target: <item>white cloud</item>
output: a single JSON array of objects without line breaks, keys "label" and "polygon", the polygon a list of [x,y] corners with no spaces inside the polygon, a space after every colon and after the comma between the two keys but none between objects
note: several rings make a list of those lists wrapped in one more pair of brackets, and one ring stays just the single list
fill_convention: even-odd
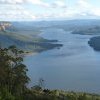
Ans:
[{"label": "white cloud", "polygon": [[0,20],[10,20],[14,21],[19,20],[34,20],[37,18],[33,15],[35,14],[33,14],[21,6],[19,5],[14,6],[16,5],[0,5],[0,10],[1,8],[0,13]]},{"label": "white cloud", "polygon": [[100,10],[99,6],[98,8],[94,5],[89,2],[89,0],[77,0],[76,5],[72,6],[74,7],[69,7],[63,12],[62,12],[65,17],[68,18],[95,18],[100,17]]},{"label": "white cloud", "polygon": [[[100,17],[100,7],[97,7],[89,2],[91,0],[76,0],[76,4],[72,6],[69,6],[66,1],[68,0],[55,0],[51,2],[44,2],[47,0],[43,1],[45,0],[0,0],[0,19],[22,20],[26,20],[43,19],[47,19],[60,18],[58,19],[63,18],[69,19],[76,18],[90,18],[94,17],[92,18]],[[36,4],[39,8],[41,12],[36,15],[34,15],[34,13],[29,11],[29,10],[24,8],[23,5],[24,4],[33,4],[33,9],[34,9],[34,4],[36,7]],[[44,9],[43,13],[41,10],[41,9],[43,10]],[[43,9],[41,8],[42,6],[43,8]],[[33,10],[31,10],[33,11],[35,10]]]},{"label": "white cloud", "polygon": [[41,6],[45,7],[49,7],[49,4],[45,2],[44,2],[41,0],[24,0],[24,2],[29,3],[30,3]]},{"label": "white cloud", "polygon": [[0,0],[0,4],[25,4],[26,3],[33,4],[41,6],[48,7],[49,5],[49,4],[44,2],[41,0]]},{"label": "white cloud", "polygon": [[56,8],[66,8],[67,6],[66,2],[64,1],[66,0],[55,0],[51,5],[51,7]]},{"label": "white cloud", "polygon": [[91,16],[99,17],[100,15],[100,8],[98,8],[95,6],[89,3],[89,0],[80,0],[78,1],[79,7],[78,6],[79,10],[78,10],[82,16],[83,12],[85,15],[86,16],[90,15]]},{"label": "white cloud", "polygon": [[[48,13],[47,15],[47,13],[42,16],[44,18],[63,18],[61,19],[65,18],[68,19],[72,19],[76,18],[74,19],[79,18],[99,18],[100,16],[100,10],[99,6],[98,8],[94,5],[89,2],[89,0],[77,0],[76,4],[74,6],[66,7],[63,9],[62,10],[62,11],[57,12],[53,13],[55,12],[52,13],[52,10],[50,14]],[[56,3],[54,2],[55,3],[54,8],[61,7],[65,6],[65,5],[64,1],[57,0]]]},{"label": "white cloud", "polygon": [[[30,3],[33,2],[32,0],[0,0],[0,20],[14,20],[12,21],[21,20],[35,20],[36,18],[36,17],[32,11],[31,13],[28,9],[24,9],[26,8],[21,4],[25,4],[26,2]],[[34,3],[35,4],[40,4],[41,3],[40,0],[34,0]]]},{"label": "white cloud", "polygon": [[0,0],[0,4],[18,4],[23,3],[23,0]]},{"label": "white cloud", "polygon": [[91,6],[88,2],[88,0],[78,0],[77,4],[79,4],[77,5],[83,8],[89,8]]},{"label": "white cloud", "polygon": [[[65,2],[65,0],[56,0],[52,2],[54,3],[47,3],[42,0],[0,0],[0,20],[6,20],[4,19],[9,20],[33,20],[41,17],[42,18],[50,18],[57,17],[57,14],[53,14],[55,13],[52,14],[52,12],[53,11],[49,11],[48,13],[39,15],[34,15],[32,11],[32,13],[28,10],[23,7],[23,4],[33,4],[33,8],[35,4],[36,5],[42,7],[46,7],[46,10],[50,8],[54,8],[55,5],[55,8],[64,8],[66,7]],[[60,16],[63,14],[59,15]],[[49,12],[50,12],[51,12],[50,14]]]},{"label": "white cloud", "polygon": [[51,4],[46,2],[42,0],[0,0],[0,4],[26,4],[24,3],[32,4],[45,7],[51,7],[55,8],[59,7],[66,8],[66,0],[54,0],[52,4],[51,2]]}]

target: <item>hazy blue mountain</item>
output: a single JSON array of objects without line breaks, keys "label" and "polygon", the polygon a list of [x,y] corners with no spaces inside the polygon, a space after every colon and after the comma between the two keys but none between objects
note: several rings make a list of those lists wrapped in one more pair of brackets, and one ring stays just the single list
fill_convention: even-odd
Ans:
[{"label": "hazy blue mountain", "polygon": [[[55,21],[39,21],[37,22],[33,21],[35,22],[6,22],[8,23],[11,25],[9,27],[5,27],[5,30],[1,30],[0,33],[0,44],[5,47],[7,46],[14,45],[15,45],[20,48],[23,49],[30,51],[40,52],[45,50],[52,49],[56,47],[58,47],[58,48],[62,46],[62,45],[57,43],[57,40],[48,40],[41,37],[38,35],[43,31],[41,30],[50,29],[48,28],[53,29],[53,28],[55,29],[57,28],[62,29],[66,31],[70,31],[74,34],[89,35],[99,35],[100,33],[100,20],[96,20],[94,19],[90,20],[86,19],[88,20],[71,20]],[[4,23],[7,23],[5,22],[3,22]],[[2,24],[0,24],[0,25],[2,25]],[[3,23],[1,22],[0,22],[1,23]]]},{"label": "hazy blue mountain", "polygon": [[51,49],[62,46],[61,44],[54,43],[58,41],[56,40],[48,40],[43,38],[37,35],[40,33],[40,26],[39,28],[37,27],[32,26],[30,22],[22,23],[24,22],[11,22],[11,26],[10,26],[6,28],[5,26],[5,30],[1,30],[0,33],[0,42],[1,46],[6,47],[10,46],[11,45],[16,45],[18,48],[23,49],[27,51],[41,52],[42,51]]}]

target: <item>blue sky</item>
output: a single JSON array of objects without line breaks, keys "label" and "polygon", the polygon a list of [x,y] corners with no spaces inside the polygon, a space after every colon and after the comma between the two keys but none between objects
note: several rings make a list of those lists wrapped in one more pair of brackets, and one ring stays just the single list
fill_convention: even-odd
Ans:
[{"label": "blue sky", "polygon": [[0,20],[12,21],[16,21],[28,20],[26,21],[33,20],[60,20],[67,19],[65,20],[74,19],[100,19],[100,0],[0,0]]}]

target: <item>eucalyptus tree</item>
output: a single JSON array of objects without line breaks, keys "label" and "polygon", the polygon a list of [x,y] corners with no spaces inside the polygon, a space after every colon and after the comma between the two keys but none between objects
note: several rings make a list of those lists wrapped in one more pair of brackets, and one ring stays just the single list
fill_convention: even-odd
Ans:
[{"label": "eucalyptus tree", "polygon": [[28,71],[27,67],[23,64],[23,53],[24,53],[23,51],[16,48],[16,46],[11,46],[8,48],[0,48],[0,92],[3,92],[1,91],[5,89],[11,94],[17,96],[22,96],[23,93],[27,87],[26,86],[26,85],[29,81],[30,80],[28,76],[27,75],[27,71]]}]

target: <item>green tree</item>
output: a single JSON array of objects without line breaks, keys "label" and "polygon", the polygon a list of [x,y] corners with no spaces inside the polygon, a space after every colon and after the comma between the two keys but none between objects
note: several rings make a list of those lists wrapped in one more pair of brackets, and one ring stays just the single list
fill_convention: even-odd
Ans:
[{"label": "green tree", "polygon": [[1,95],[5,89],[8,93],[9,94],[13,95],[14,96],[19,97],[23,96],[23,94],[26,88],[27,88],[26,85],[29,81],[30,80],[28,76],[27,77],[27,72],[28,70],[26,66],[22,63],[23,61],[23,51],[22,51],[18,49],[14,46],[10,46],[9,48],[0,48],[0,89]]}]

